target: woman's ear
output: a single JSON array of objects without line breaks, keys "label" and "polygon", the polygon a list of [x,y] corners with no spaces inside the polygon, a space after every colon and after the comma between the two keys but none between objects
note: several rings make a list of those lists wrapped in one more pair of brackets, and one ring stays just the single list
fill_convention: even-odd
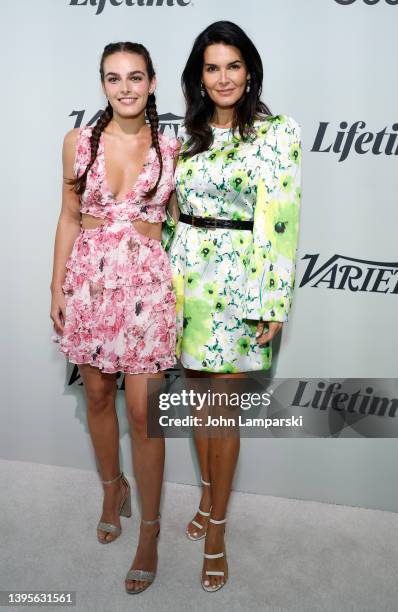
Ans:
[{"label": "woman's ear", "polygon": [[154,93],[156,89],[157,85],[157,80],[155,76],[151,81],[150,83],[149,92],[150,95]]}]

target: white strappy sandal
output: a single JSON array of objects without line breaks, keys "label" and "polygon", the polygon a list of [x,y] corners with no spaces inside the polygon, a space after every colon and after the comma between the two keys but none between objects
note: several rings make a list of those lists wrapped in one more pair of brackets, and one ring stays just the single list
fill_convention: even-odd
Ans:
[{"label": "white strappy sandal", "polygon": [[[188,525],[188,526],[191,524],[195,526],[198,530],[203,530],[203,533],[200,534],[199,537],[195,537],[189,533],[188,528],[185,533],[188,539],[192,541],[197,541],[202,539],[206,537],[207,530],[204,530],[204,526],[199,523],[198,521],[193,520],[192,519]],[[209,512],[205,512],[199,507],[197,511],[201,516],[208,517],[210,516],[211,506]],[[210,482],[204,481],[202,477],[201,479],[201,483],[206,486],[210,486],[211,484]]]},{"label": "white strappy sandal", "polygon": [[[226,583],[226,579],[218,585],[214,587],[205,585],[201,575],[201,584],[204,590],[208,592],[215,592],[223,587]],[[226,557],[225,551],[219,553],[211,554],[204,553],[204,559],[215,559],[219,558]],[[224,571],[216,571],[206,570],[205,574],[208,576],[225,576]],[[221,524],[226,523],[227,519],[217,520],[210,518],[209,521],[214,524]]]}]

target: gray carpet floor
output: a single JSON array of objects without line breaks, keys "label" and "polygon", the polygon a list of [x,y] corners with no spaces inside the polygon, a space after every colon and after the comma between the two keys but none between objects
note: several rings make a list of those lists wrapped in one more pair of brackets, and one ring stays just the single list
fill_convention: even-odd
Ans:
[{"label": "gray carpet floor", "polygon": [[[122,536],[110,545],[100,545],[95,538],[102,498],[101,484],[95,472],[5,460],[0,460],[1,511],[0,590],[71,590],[77,592],[77,604],[72,609],[80,612],[169,611],[214,611],[261,610],[273,612],[397,612],[398,605],[398,513],[233,492],[230,502],[226,535],[226,545],[230,577],[226,586],[217,593],[206,593],[200,586],[199,580],[204,542],[190,542],[184,535],[184,529],[198,503],[199,487],[164,483],[158,574],[154,583],[145,593],[130,596],[124,592],[124,577],[134,556],[139,520],[139,512],[135,498],[132,519],[122,518]],[[33,606],[13,606],[10,610],[41,609]],[[47,610],[60,610],[68,607],[46,606]]]}]

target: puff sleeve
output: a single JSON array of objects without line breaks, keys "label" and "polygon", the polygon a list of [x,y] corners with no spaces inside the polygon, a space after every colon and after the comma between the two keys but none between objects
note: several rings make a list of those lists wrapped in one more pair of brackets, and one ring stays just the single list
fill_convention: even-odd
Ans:
[{"label": "puff sleeve", "polygon": [[247,279],[244,303],[244,318],[255,320],[286,322],[291,305],[295,274],[295,263],[297,250],[301,193],[301,128],[292,117],[281,115],[273,118],[263,142],[264,150],[263,158],[264,172],[258,180],[256,202],[254,214],[253,241],[247,268]]}]

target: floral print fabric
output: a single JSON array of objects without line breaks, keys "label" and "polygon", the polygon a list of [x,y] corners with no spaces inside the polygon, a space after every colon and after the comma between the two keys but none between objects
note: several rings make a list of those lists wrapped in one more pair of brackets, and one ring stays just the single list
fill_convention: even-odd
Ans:
[{"label": "floral print fabric", "polygon": [[[88,174],[85,193],[81,196],[81,212],[102,218],[106,217],[112,220],[132,220],[140,219],[151,222],[160,222],[166,219],[166,205],[174,186],[174,163],[178,141],[173,138],[168,138],[159,132],[159,141],[162,154],[163,164],[162,177],[155,196],[149,199],[143,197],[145,192],[156,183],[159,170],[159,162],[154,147],[150,148],[145,162],[137,181],[134,186],[122,199],[116,200],[109,188],[106,176],[104,146],[104,137],[103,132],[101,135],[96,159]],[[91,127],[84,127],[79,132],[74,170],[76,176],[82,175],[90,160],[91,153],[90,146]]]},{"label": "floral print fabric", "polygon": [[192,157],[184,155],[188,138],[183,128],[179,133],[182,149],[176,172],[176,190],[181,212],[196,216],[255,221],[253,231],[195,228],[181,222],[177,224],[169,252],[177,301],[177,353],[184,367],[196,370],[216,372],[236,372],[268,369],[271,364],[272,353],[271,346],[259,347],[255,335],[258,321],[287,321],[294,281],[294,269],[298,235],[299,210],[301,195],[300,185],[301,149],[299,125],[291,117],[280,115],[255,122],[253,134],[245,143],[229,129],[213,128],[214,141],[209,150]]},{"label": "floral print fabric", "polygon": [[[159,241],[143,235],[137,231],[131,221],[137,218],[159,222],[165,218],[165,207],[173,187],[173,157],[178,143],[161,138],[164,168],[160,190],[151,199],[143,201],[141,194],[149,169],[144,168],[133,191],[122,201],[117,201],[104,192],[104,164],[101,152],[89,179],[89,186],[82,199],[82,211],[105,219],[104,224],[94,229],[81,229],[66,264],[66,276],[62,287],[66,301],[66,317],[63,335],[54,334],[53,339],[72,363],[96,366],[105,373],[123,372],[133,374],[159,372],[175,365],[176,320],[175,295],[173,291],[170,264],[166,253]],[[87,128],[80,135],[74,171],[81,172],[87,159]]]}]

